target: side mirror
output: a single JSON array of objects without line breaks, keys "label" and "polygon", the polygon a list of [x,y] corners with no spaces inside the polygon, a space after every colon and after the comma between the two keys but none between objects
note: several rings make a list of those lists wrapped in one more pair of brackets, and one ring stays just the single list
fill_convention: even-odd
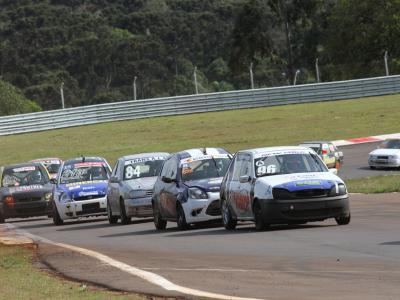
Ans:
[{"label": "side mirror", "polygon": [[172,183],[176,181],[177,180],[168,177],[162,176],[161,180],[165,183]]},{"label": "side mirror", "polygon": [[239,179],[240,183],[246,183],[250,181],[251,179],[251,177],[247,175],[243,175],[242,177],[241,175]]},{"label": "side mirror", "polygon": [[111,183],[119,183],[119,181],[118,177],[114,176],[111,176],[110,180],[108,181]]},{"label": "side mirror", "polygon": [[55,178],[51,178],[50,181],[51,184],[57,184],[57,179]]},{"label": "side mirror", "polygon": [[332,168],[328,170],[330,171],[329,172],[336,175],[338,174],[338,170],[336,168]]}]

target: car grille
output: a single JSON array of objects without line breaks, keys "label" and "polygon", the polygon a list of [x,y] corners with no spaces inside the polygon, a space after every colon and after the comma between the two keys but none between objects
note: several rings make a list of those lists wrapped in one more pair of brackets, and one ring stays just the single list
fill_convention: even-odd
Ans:
[{"label": "car grille", "polygon": [[283,211],[282,213],[285,217],[301,219],[317,218],[321,217],[321,219],[328,217],[335,216],[339,215],[342,211],[342,208],[338,207],[336,208],[327,208],[319,209],[297,210],[293,210]]},{"label": "car grille", "polygon": [[206,211],[206,214],[212,216],[216,216],[221,215],[220,205],[219,200],[213,200],[215,201],[211,202]]},{"label": "car grille", "polygon": [[322,197],[326,197],[329,195],[330,189],[307,189],[291,192],[286,189],[282,188],[273,188],[273,195],[274,199],[286,200],[297,199],[313,198]]},{"label": "car grille", "polygon": [[100,207],[99,203],[90,203],[88,204],[83,204],[82,207],[82,211],[77,212],[76,214],[78,215],[82,215],[96,213],[106,212],[106,209],[104,208],[100,208]]},{"label": "car grille", "polygon": [[25,202],[23,203],[30,202],[40,201],[43,199],[40,197],[31,197],[27,198],[22,198],[16,199],[16,202],[22,202],[20,203]]},{"label": "car grille", "polygon": [[377,156],[377,159],[386,159],[386,160],[390,158],[387,156]]},{"label": "car grille", "polygon": [[152,197],[153,195],[153,190],[147,190],[146,193],[146,197]]},{"label": "car grille", "polygon": [[86,196],[82,196],[74,198],[72,199],[75,201],[79,201],[90,200],[99,198],[103,198],[105,196],[103,195],[88,195]]}]

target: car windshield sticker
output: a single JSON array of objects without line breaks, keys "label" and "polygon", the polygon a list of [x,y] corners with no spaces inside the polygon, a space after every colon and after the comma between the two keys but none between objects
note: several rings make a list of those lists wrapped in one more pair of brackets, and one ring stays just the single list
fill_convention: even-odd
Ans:
[{"label": "car windshield sticker", "polygon": [[74,164],[74,167],[77,168],[82,168],[94,166],[101,167],[101,166],[105,166],[106,165],[102,162],[86,162],[82,163],[78,163]]},{"label": "car windshield sticker", "polygon": [[133,177],[139,178],[141,173],[141,168],[145,167],[147,166],[139,165],[135,166],[135,169],[133,166],[129,165],[125,168],[125,177],[126,179],[130,179],[135,178]]},{"label": "car windshield sticker", "polygon": [[34,166],[28,166],[26,167],[14,168],[13,171],[14,173],[18,173],[25,172],[33,171],[37,168]]},{"label": "car windshield sticker", "polygon": [[257,175],[272,174],[276,173],[276,169],[277,169],[276,165],[272,164],[267,166],[263,165],[258,167],[257,170]]},{"label": "car windshield sticker", "polygon": [[260,160],[256,162],[256,166],[264,166],[264,161],[262,160]]},{"label": "car windshield sticker", "polygon": [[125,166],[131,165],[137,163],[151,161],[164,160],[167,158],[163,156],[156,156],[154,157],[147,157],[139,158],[128,160],[125,161]]},{"label": "car windshield sticker", "polygon": [[213,155],[206,155],[195,157],[191,157],[181,160],[181,166],[183,166],[185,164],[196,161],[206,160],[210,159],[227,158],[231,157],[227,154],[217,154]]},{"label": "car windshield sticker", "polygon": [[299,154],[308,154],[311,152],[304,150],[285,150],[283,151],[278,151],[263,153],[259,153],[255,155],[255,158],[267,157],[274,156],[282,155]]}]

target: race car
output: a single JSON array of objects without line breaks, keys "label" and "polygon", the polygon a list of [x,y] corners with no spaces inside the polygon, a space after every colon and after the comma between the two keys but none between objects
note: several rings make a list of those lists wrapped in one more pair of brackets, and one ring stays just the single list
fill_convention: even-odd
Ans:
[{"label": "race car", "polygon": [[334,218],[339,225],[348,225],[351,219],[348,195],[345,183],[337,176],[330,171],[315,152],[309,148],[293,146],[294,147],[275,147],[244,150],[236,153],[222,182],[220,196],[223,223],[226,229],[234,229],[239,221],[254,221],[257,230],[266,229],[270,224],[301,224],[313,221],[322,221],[329,218]]},{"label": "race car", "polygon": [[299,146],[304,147],[308,147],[312,149],[320,156],[323,161],[328,167],[329,168],[336,168],[337,170],[342,166],[344,158],[343,152],[338,150],[336,146],[331,142],[325,141],[308,141],[300,144]]},{"label": "race car", "polygon": [[400,139],[390,139],[385,141],[375,150],[369,153],[369,157],[368,162],[370,168],[373,169],[380,167],[381,168],[396,168],[400,167]]},{"label": "race car", "polygon": [[132,217],[152,217],[153,215],[151,200],[153,195],[153,190],[155,182],[165,160],[169,155],[169,153],[141,153],[122,157],[118,159],[115,165],[110,179],[108,184],[107,197],[107,212],[109,223],[114,225],[120,219],[122,224],[130,224]]},{"label": "race car", "polygon": [[52,186],[50,182],[49,174],[42,164],[38,163],[25,163],[6,166],[0,168],[0,176],[1,180],[0,187],[0,223],[4,223],[7,218],[21,218],[37,216],[50,216],[51,212]]},{"label": "race car", "polygon": [[35,159],[30,161],[30,162],[34,162],[41,163],[45,166],[47,170],[50,175],[50,178],[57,178],[57,174],[62,163],[62,160],[58,158],[42,158],[40,159]]},{"label": "race car", "polygon": [[218,219],[221,219],[219,200],[219,196],[220,184],[232,157],[230,153],[221,148],[202,148],[186,150],[176,153],[170,156],[164,164],[160,174],[157,179],[154,188],[154,193],[152,201],[155,227],[159,230],[165,229],[168,221],[177,222],[178,229],[183,230],[188,228],[190,224]]},{"label": "race car", "polygon": [[106,201],[107,185],[111,172],[110,166],[104,158],[98,157],[79,157],[64,162],[61,167],[58,178],[52,181],[55,183],[53,193],[54,198],[53,203],[53,223],[56,225],[62,225],[64,220],[82,217],[97,216],[107,215]]}]

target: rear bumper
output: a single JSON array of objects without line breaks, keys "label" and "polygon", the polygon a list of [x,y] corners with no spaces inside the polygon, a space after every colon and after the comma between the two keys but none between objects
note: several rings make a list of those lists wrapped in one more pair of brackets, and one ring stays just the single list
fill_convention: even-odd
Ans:
[{"label": "rear bumper", "polygon": [[348,216],[350,214],[349,201],[347,194],[346,196],[341,196],[328,199],[327,198],[321,199],[278,200],[271,199],[269,200],[261,200],[264,221],[265,219],[268,224],[291,223],[321,221],[326,219],[344,216]]},{"label": "rear bumper", "polygon": [[2,212],[5,218],[21,218],[39,216],[46,216],[52,214],[52,207],[51,202],[43,200],[44,201],[35,201],[23,203],[19,203],[17,202],[11,207],[7,205],[3,204],[3,208]]}]

